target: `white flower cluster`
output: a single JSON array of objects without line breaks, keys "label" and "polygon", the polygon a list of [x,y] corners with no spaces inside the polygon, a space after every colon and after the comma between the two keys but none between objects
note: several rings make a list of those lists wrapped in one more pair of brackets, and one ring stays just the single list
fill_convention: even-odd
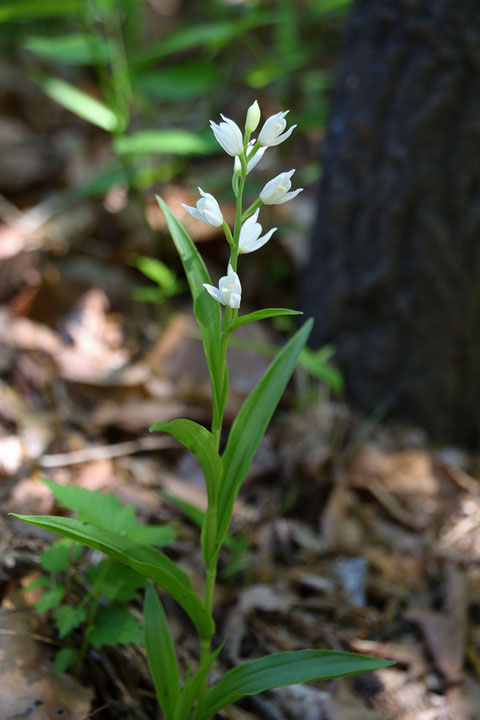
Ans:
[{"label": "white flower cluster", "polygon": [[[254,252],[267,243],[277,228],[273,228],[262,236],[262,227],[258,221],[260,205],[277,205],[291,200],[301,192],[302,188],[290,192],[291,180],[295,170],[279,174],[265,185],[256,201],[242,216],[243,222],[239,228],[235,227],[233,238],[226,227],[219,204],[213,196],[198,188],[201,197],[195,207],[182,205],[193,217],[214,227],[224,227],[231,246],[232,253],[226,275],[219,280],[218,288],[208,284],[203,284],[207,291],[220,303],[234,309],[239,309],[242,291],[239,276],[235,270],[238,254]],[[268,148],[278,145],[290,136],[296,125],[286,130],[286,117],[288,110],[274,114],[266,120],[255,141],[249,137],[257,128],[260,121],[260,109],[256,100],[247,111],[244,135],[234,121],[221,115],[222,123],[209,122],[216,139],[226,153],[234,158],[234,181],[240,177],[244,178],[259,162]],[[241,204],[241,195],[237,199]]]}]

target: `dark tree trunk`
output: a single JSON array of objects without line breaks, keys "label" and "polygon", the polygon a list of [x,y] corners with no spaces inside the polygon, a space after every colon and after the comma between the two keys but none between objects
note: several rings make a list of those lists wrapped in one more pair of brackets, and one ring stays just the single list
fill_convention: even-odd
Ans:
[{"label": "dark tree trunk", "polygon": [[320,189],[318,221],[314,232],[311,258],[305,278],[304,310],[316,316],[313,341],[318,345],[332,340],[336,345],[338,362],[345,374],[348,396],[353,405],[366,413],[386,404],[394,416],[423,426],[435,440],[473,444],[478,443],[480,408],[480,0],[356,0],[348,26],[324,152],[324,175]]}]

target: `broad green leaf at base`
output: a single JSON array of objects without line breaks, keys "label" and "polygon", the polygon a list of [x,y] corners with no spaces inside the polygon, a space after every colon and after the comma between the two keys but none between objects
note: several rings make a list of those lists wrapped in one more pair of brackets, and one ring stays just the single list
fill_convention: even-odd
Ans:
[{"label": "broad green leaf at base", "polygon": [[354,653],[325,650],[305,650],[277,653],[247,662],[228,671],[207,693],[196,716],[197,720],[210,720],[218,711],[248,695],[255,695],[269,689],[295,684],[328,679],[376,670],[389,666],[392,662]]}]

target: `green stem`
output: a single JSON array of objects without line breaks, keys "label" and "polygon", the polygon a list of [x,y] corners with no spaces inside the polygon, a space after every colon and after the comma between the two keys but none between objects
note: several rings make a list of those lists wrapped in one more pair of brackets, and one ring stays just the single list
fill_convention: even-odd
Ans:
[{"label": "green stem", "polygon": [[[238,310],[226,306],[224,314],[220,347],[219,370],[220,399],[218,407],[214,408],[212,424],[212,434],[214,435],[217,451],[219,450],[226,396],[225,384],[227,376],[226,372],[227,368],[226,358],[228,339],[232,325],[238,314]],[[241,171],[237,186],[234,182],[234,190],[236,197],[236,214],[233,235],[227,225],[223,222],[223,228],[231,249],[230,263],[234,271],[237,271],[239,239],[242,222],[242,212],[243,194],[247,173],[246,152],[240,156]],[[219,551],[213,551],[207,561],[204,604],[208,613],[213,615],[214,595]],[[214,549],[216,544],[218,501],[218,487],[214,498],[209,499],[209,506],[207,510],[207,522],[206,531],[208,535],[207,547]],[[211,638],[200,640],[200,662],[204,661],[209,657],[211,650]],[[200,698],[205,695],[208,685],[208,673],[200,693]],[[245,140],[245,149],[248,143],[248,136]]]}]

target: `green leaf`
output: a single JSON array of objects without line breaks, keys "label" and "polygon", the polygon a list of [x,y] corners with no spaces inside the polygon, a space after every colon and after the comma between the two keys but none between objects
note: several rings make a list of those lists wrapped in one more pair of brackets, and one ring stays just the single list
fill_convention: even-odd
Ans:
[{"label": "green leaf", "polygon": [[165,218],[171,235],[182,262],[194,303],[194,311],[201,330],[204,349],[209,369],[212,386],[214,407],[218,410],[222,403],[220,379],[220,371],[218,365],[220,354],[221,330],[221,312],[219,304],[205,290],[203,283],[211,284],[210,276],[202,259],[193,242],[186,231],[161,198],[156,196]]},{"label": "green leaf", "polygon": [[278,653],[246,662],[230,670],[211,688],[207,692],[198,714],[198,720],[208,720],[223,708],[248,695],[255,695],[269,689],[295,684],[328,679],[372,671],[389,666],[392,662],[352,653],[323,650],[304,650]]},{"label": "green leaf", "polygon": [[72,14],[81,9],[82,4],[82,0],[62,0],[62,2],[55,0],[14,0],[10,2],[4,2],[2,7],[0,7],[0,22],[15,20],[29,20],[51,16],[59,16]]},{"label": "green leaf", "polygon": [[121,155],[130,154],[142,155],[159,154],[175,154],[179,155],[206,154],[210,149],[210,144],[200,136],[188,131],[180,129],[170,129],[166,130],[143,130],[127,136],[120,136],[114,139],[114,150]]},{"label": "green leaf", "polygon": [[[73,544],[71,540],[62,539],[52,543],[46,550],[41,553],[40,558],[40,562],[43,569],[49,572],[55,573],[65,570],[69,566],[72,549]],[[81,552],[81,546],[75,550],[75,556],[72,560],[76,560]]]},{"label": "green leaf", "polygon": [[43,576],[29,583],[25,586],[24,585],[23,589],[25,592],[47,586],[51,583],[48,577]]},{"label": "green leaf", "polygon": [[232,331],[244,324],[250,323],[255,321],[274,317],[290,315],[298,315],[303,314],[302,312],[289,309],[279,308],[266,308],[238,317],[231,327]]},{"label": "green leaf", "polygon": [[72,649],[68,648],[63,648],[57,653],[53,663],[57,674],[59,675],[66,671],[76,661],[77,655],[76,651]]},{"label": "green leaf", "polygon": [[145,256],[138,256],[132,259],[132,264],[147,277],[157,284],[167,296],[172,296],[183,291],[185,287],[183,281],[180,281],[175,272],[164,263],[156,258]]},{"label": "green leaf", "polygon": [[222,468],[222,462],[216,448],[215,440],[211,432],[201,425],[193,421],[186,419],[177,419],[167,422],[159,422],[150,427],[150,431],[161,431],[166,432],[172,435],[188,449],[192,452],[200,464],[205,476],[208,496],[210,501],[214,501],[216,496],[217,489],[221,478]]},{"label": "green leaf", "polygon": [[326,383],[335,394],[340,395],[344,386],[342,373],[334,365],[329,362],[334,352],[334,348],[328,345],[314,351],[307,347],[302,350],[299,359],[299,365],[305,369],[311,376],[319,379]]},{"label": "green leaf", "polygon": [[87,632],[87,636],[90,643],[99,648],[105,645],[112,645],[134,643],[143,643],[143,630],[138,620],[127,610],[120,606],[110,605],[100,609],[96,616],[94,625],[89,628]]},{"label": "green leaf", "polygon": [[52,35],[47,36],[31,35],[26,37],[22,43],[22,47],[45,59],[54,61],[63,65],[86,65],[93,64],[99,61],[108,62],[112,55],[111,47],[108,41],[103,37],[100,43],[98,36],[78,33],[68,35],[64,34],[56,36]]},{"label": "green leaf", "polygon": [[67,109],[83,119],[109,132],[113,132],[117,128],[118,122],[117,117],[113,111],[104,103],[67,82],[58,78],[43,74],[37,73],[35,79],[37,83],[49,97]]},{"label": "green leaf", "polygon": [[64,637],[74,629],[83,623],[87,616],[86,608],[79,607],[75,608],[69,605],[60,605],[54,612],[54,616],[59,635],[62,639]]},{"label": "green leaf", "polygon": [[186,100],[198,97],[206,93],[218,83],[218,70],[212,62],[202,62],[198,57],[195,61],[191,61],[149,71],[135,78],[135,85],[151,98],[172,101]]},{"label": "green leaf", "polygon": [[192,708],[199,695],[204,682],[213,663],[223,648],[224,642],[201,663],[197,671],[193,676],[186,679],[184,685],[177,707],[175,720],[189,720]]},{"label": "green leaf", "polygon": [[136,542],[157,547],[162,547],[171,543],[177,535],[177,532],[172,525],[152,525],[136,524],[133,528],[128,531],[127,536],[128,537]]},{"label": "green leaf", "polygon": [[299,354],[307,341],[314,321],[310,319],[304,324],[277,355],[257,385],[248,396],[233,423],[222,459],[223,473],[218,514],[219,524],[216,544],[221,545],[228,529],[235,499],[250,466],[252,460],[284,390],[295,368]]},{"label": "green leaf", "polygon": [[58,583],[53,586],[44,592],[40,600],[35,603],[35,607],[38,613],[43,613],[59,605],[63,598],[65,588],[63,583]]},{"label": "green leaf", "polygon": [[148,546],[137,543],[127,538],[75,519],[46,516],[26,516],[11,514],[31,524],[64,536],[100,551],[122,562],[155,582],[168,592],[188,614],[202,638],[210,638],[214,631],[214,623],[198,595],[194,591],[188,576],[173,563],[167,556]]},{"label": "green leaf", "polygon": [[144,608],[144,639],[148,663],[155,687],[158,701],[162,710],[165,720],[172,720],[174,716],[176,707],[180,696],[180,685],[178,667],[173,643],[163,606],[153,586],[149,584],[145,593]]},{"label": "green leaf", "polygon": [[[139,589],[143,589],[147,581],[145,577],[125,564],[108,559],[89,569],[89,577],[94,583],[101,576],[101,594],[110,601],[127,602],[137,598]],[[105,565],[108,565],[105,572]]]},{"label": "green leaf", "polygon": [[64,507],[77,513],[80,520],[88,522],[113,533],[120,532],[126,534],[135,527],[136,523],[134,506],[127,506],[122,504],[115,495],[102,493],[98,491],[90,491],[85,488],[68,485],[61,485],[43,478],[44,483],[49,487],[58,503]]}]

